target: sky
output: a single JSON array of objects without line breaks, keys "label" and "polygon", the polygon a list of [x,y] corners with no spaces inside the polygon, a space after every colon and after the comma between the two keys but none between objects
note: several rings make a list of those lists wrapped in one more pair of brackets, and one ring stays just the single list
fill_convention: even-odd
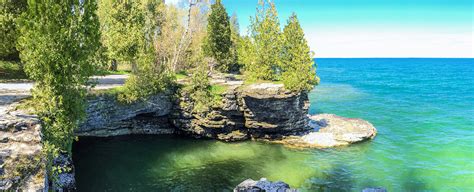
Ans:
[{"label": "sky", "polygon": [[[306,38],[311,48],[319,58],[390,57],[430,57],[453,58],[474,58],[474,6],[472,0],[274,0],[279,14],[280,23],[283,28],[287,19],[292,13],[296,13],[305,32]],[[241,34],[247,34],[250,17],[255,15],[256,7],[258,0],[222,0],[229,14],[237,14],[240,25]],[[167,0],[167,3],[177,3],[183,0]]]}]

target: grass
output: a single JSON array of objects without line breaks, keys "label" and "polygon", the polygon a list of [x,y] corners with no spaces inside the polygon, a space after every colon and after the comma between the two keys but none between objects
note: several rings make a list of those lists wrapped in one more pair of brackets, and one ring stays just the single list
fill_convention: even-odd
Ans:
[{"label": "grass", "polygon": [[131,71],[121,70],[115,71],[105,70],[101,70],[103,71],[99,71],[95,74],[100,76],[111,75],[126,75],[131,73]]},{"label": "grass", "polygon": [[93,90],[88,94],[91,96],[105,96],[103,95],[112,96],[116,96],[120,94],[125,92],[125,87],[123,86],[120,86],[116,87],[107,89]]},{"label": "grass", "polygon": [[24,72],[19,61],[5,61],[1,60],[0,63],[0,82],[12,80],[21,80],[28,79],[27,75]]},{"label": "grass", "polygon": [[35,107],[37,104],[37,103],[33,101],[33,97],[28,97],[23,99],[22,99],[16,107],[15,105],[15,110],[20,110],[24,111],[28,114],[34,114],[35,112]]},{"label": "grass", "polygon": [[185,79],[189,77],[186,71],[181,71],[175,74],[177,80]]},{"label": "grass", "polygon": [[214,95],[221,95],[227,90],[227,86],[219,85],[211,85],[211,94]]},{"label": "grass", "polygon": [[283,81],[279,80],[272,80],[274,81],[270,80],[245,80],[244,83],[244,85],[256,84],[265,83],[279,84],[283,84]]},{"label": "grass", "polygon": [[219,85],[211,85],[210,91],[213,98],[213,104],[217,106],[220,106],[222,103],[222,94],[227,90],[227,86]]}]

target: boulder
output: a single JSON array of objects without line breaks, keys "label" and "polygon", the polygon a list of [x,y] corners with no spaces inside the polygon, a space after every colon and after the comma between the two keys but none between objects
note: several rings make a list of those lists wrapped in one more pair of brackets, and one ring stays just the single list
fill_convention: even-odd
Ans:
[{"label": "boulder", "polygon": [[248,179],[244,181],[235,187],[233,191],[236,192],[296,192],[299,190],[293,189],[291,189],[289,185],[281,181],[272,182],[267,180],[266,178],[261,178],[261,179],[257,181],[250,179]]}]

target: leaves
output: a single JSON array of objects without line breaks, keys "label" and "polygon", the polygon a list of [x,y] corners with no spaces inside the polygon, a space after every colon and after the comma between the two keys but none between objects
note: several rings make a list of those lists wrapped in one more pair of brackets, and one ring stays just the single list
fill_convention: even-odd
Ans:
[{"label": "leaves", "polygon": [[289,19],[283,31],[282,56],[281,60],[282,80],[286,88],[295,92],[308,91],[312,89],[314,85],[319,84],[319,79],[316,75],[313,58],[313,54],[310,49],[304,36],[304,33],[295,14],[293,14]]},{"label": "leaves", "polygon": [[213,57],[217,62],[217,67],[220,71],[227,72],[229,69],[229,65],[233,62],[232,57],[231,48],[233,43],[231,39],[231,31],[229,17],[224,7],[220,1],[218,1],[211,6],[211,14],[209,15],[207,29],[207,36],[205,48],[206,55]]},{"label": "leaves", "polygon": [[74,131],[77,127],[80,120],[85,117],[85,98],[86,92],[85,87],[88,83],[89,78],[94,72],[95,66],[91,63],[99,47],[99,22],[95,13],[97,8],[96,1],[89,0],[81,1],[63,1],[57,2],[28,0],[28,8],[19,20],[21,35],[18,40],[18,48],[20,52],[20,57],[25,64],[25,70],[28,76],[36,82],[32,94],[36,104],[36,111],[42,121],[42,130],[43,140],[49,147],[45,149],[57,150],[70,153],[74,136]]}]

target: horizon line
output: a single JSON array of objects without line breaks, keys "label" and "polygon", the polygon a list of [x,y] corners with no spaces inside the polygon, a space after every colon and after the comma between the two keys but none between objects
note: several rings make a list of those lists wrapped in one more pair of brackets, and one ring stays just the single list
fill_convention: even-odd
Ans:
[{"label": "horizon line", "polygon": [[474,59],[474,57],[313,57],[313,59]]}]

